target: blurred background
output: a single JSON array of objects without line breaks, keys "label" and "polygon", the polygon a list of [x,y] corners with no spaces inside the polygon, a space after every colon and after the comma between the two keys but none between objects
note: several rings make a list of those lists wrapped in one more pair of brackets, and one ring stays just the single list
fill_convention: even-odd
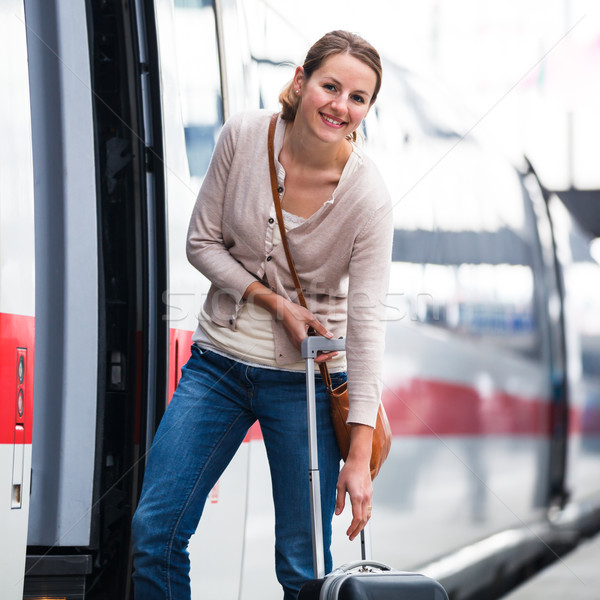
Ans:
[{"label": "blurred background", "polygon": [[502,147],[509,156],[527,155],[546,190],[556,191],[581,224],[596,236],[600,236],[600,55],[600,3],[594,0],[505,0],[501,2],[470,0],[424,0],[413,2],[404,0],[340,1],[305,0],[301,4],[287,0],[246,0],[249,18],[254,20],[250,45],[257,56],[279,56],[301,65],[307,47],[325,32],[339,27],[359,33],[373,44],[386,59],[415,73],[440,87],[440,98],[462,109],[463,125],[468,131]]}]

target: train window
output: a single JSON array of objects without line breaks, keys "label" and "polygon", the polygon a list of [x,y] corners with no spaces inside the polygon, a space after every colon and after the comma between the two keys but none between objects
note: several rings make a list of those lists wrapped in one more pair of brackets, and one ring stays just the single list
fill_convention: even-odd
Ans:
[{"label": "train window", "polygon": [[278,100],[279,94],[288,81],[292,79],[296,65],[302,64],[308,46],[305,33],[299,23],[286,18],[285,14],[279,10],[275,3],[270,3],[259,0],[245,0],[244,7],[245,19],[247,23],[248,41],[255,65],[260,97],[260,107],[275,111],[281,110]]},{"label": "train window", "polygon": [[[194,331],[204,296],[210,284],[188,262],[185,255],[185,241],[190,218],[196,198],[210,161],[224,118],[222,87],[214,3],[206,0],[163,0],[156,3],[156,19],[160,60],[161,98],[163,123],[168,223],[169,292],[164,299],[172,336],[176,331]],[[174,365],[175,357],[169,358]]]},{"label": "train window", "polygon": [[203,177],[208,167],[217,136],[223,121],[221,86],[214,11],[212,0],[174,0],[174,39],[176,54],[177,75],[187,156],[191,178],[197,180]]},{"label": "train window", "polygon": [[[568,331],[567,342],[570,352],[570,371],[584,377],[600,378],[600,315],[597,308],[600,304],[600,266],[590,252],[590,237],[575,221],[558,197],[554,196],[550,199],[549,206],[557,248],[557,255],[561,264],[564,281],[564,298],[566,326]],[[592,385],[586,394],[591,394]]]},{"label": "train window", "polygon": [[437,143],[448,155],[417,184],[401,183],[393,187],[410,190],[396,208],[392,279],[390,293],[390,319],[406,318],[410,321],[448,330],[457,335],[492,343],[511,351],[533,356],[539,355],[541,339],[537,314],[536,282],[539,252],[533,215],[527,209],[526,199],[517,171],[467,139],[448,153],[449,143]]}]

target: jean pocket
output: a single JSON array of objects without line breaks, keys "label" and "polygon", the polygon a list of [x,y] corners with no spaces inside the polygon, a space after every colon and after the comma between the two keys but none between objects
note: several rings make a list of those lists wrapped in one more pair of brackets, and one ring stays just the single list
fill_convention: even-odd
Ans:
[{"label": "jean pocket", "polygon": [[194,353],[199,357],[201,357],[207,355],[211,353],[211,350],[200,346],[198,344],[194,343],[192,346],[192,353]]}]

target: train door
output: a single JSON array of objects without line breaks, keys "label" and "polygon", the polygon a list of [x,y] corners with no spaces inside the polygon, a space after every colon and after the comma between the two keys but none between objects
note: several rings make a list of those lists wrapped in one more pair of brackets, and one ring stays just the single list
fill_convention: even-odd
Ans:
[{"label": "train door", "polygon": [[570,400],[570,391],[568,383],[567,348],[564,298],[565,300],[564,278],[559,265],[557,252],[558,248],[553,224],[548,210],[547,201],[543,196],[542,189],[535,173],[530,165],[522,182],[530,199],[536,218],[540,247],[541,261],[539,275],[543,298],[545,321],[544,325],[547,329],[546,349],[551,381],[551,405],[549,419],[549,460],[547,493],[546,502],[551,507],[563,508],[570,495],[566,485],[566,470],[568,435],[568,419]]},{"label": "train door", "polygon": [[94,497],[96,468],[98,349],[98,245],[92,91],[90,81],[87,17],[84,3],[60,0],[36,1],[24,0],[29,64],[34,177],[36,272],[36,329],[35,410],[33,426],[32,480],[24,598],[57,597],[72,600],[83,598],[86,577],[92,570],[92,554],[98,510]]},{"label": "train door", "polygon": [[4,0],[0,6],[0,54],[11,59],[0,61],[0,79],[4,90],[11,91],[0,95],[0,365],[0,529],[2,533],[2,544],[0,548],[0,586],[3,600],[18,600],[22,598],[29,506],[32,428],[35,309],[33,181],[29,89],[27,74],[27,52],[23,1],[19,0]]},{"label": "train door", "polygon": [[141,488],[146,455],[165,407],[168,365],[166,321],[163,317],[162,295],[167,286],[167,266],[164,159],[154,7],[152,2],[114,0],[101,3],[88,3],[95,116],[95,137],[98,179],[99,265],[99,339],[98,416],[96,494],[98,507],[96,560],[101,567],[86,598],[119,597],[130,597],[130,524]]},{"label": "train door", "polygon": [[577,222],[557,196],[551,195],[548,200],[548,205],[559,268],[559,280],[561,285],[566,355],[568,359],[566,370],[568,402],[557,415],[553,432],[556,438],[557,458],[562,460],[556,467],[561,467],[568,498],[564,498],[573,506],[581,502],[586,503],[597,494],[600,488],[600,363],[600,321],[597,308],[600,302],[600,267],[590,252],[590,236]]},{"label": "train door", "polygon": [[25,598],[57,597],[72,600],[129,596],[129,533],[145,452],[166,401],[166,324],[160,316],[161,295],[166,286],[166,260],[161,128],[159,118],[153,7],[151,2],[115,0],[92,2],[65,0],[25,0],[32,104],[33,155],[35,172],[37,320],[36,404],[31,505],[25,589]]}]

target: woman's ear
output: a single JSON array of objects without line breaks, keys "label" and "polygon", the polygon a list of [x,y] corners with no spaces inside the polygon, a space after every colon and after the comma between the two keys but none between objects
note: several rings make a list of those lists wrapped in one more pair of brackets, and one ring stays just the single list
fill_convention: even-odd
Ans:
[{"label": "woman's ear", "polygon": [[305,80],[304,73],[304,69],[302,66],[298,66],[295,71],[295,73],[292,81],[294,94],[300,95],[302,86]]}]

